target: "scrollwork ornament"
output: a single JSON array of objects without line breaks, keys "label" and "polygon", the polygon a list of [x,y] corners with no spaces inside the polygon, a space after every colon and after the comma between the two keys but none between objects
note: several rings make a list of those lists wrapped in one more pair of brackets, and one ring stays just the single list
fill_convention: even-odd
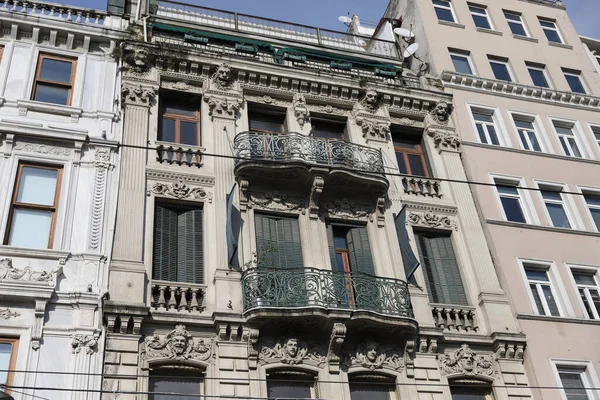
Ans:
[{"label": "scrollwork ornament", "polygon": [[278,362],[289,365],[296,365],[308,362],[320,366],[326,362],[326,358],[318,347],[310,348],[306,342],[295,336],[291,336],[286,338],[282,338],[273,345],[262,344],[259,353],[259,362],[263,364]]},{"label": "scrollwork ornament", "polygon": [[457,350],[451,354],[445,354],[440,360],[442,371],[447,374],[459,374],[472,376],[476,375],[485,376],[494,376],[494,366],[495,356],[494,354],[480,355],[473,351],[467,344],[463,344],[460,349]]},{"label": "scrollwork ornament", "polygon": [[186,182],[180,179],[170,184],[160,183],[155,183],[149,192],[156,194],[170,196],[179,199],[188,199],[197,200],[212,199],[212,195],[206,190],[204,188],[198,187],[193,188],[186,184]]},{"label": "scrollwork ornament", "polygon": [[145,106],[151,106],[155,98],[156,94],[154,89],[150,88],[142,87],[141,85],[137,85],[126,83],[122,84],[122,98],[124,104],[129,104]]},{"label": "scrollwork ornament", "polygon": [[447,216],[437,215],[430,211],[424,213],[410,213],[408,216],[408,222],[412,225],[423,225],[428,227],[435,228],[439,227],[449,229],[457,229],[457,226],[455,222]]},{"label": "scrollwork ornament", "polygon": [[444,131],[435,129],[428,129],[428,135],[432,137],[435,147],[441,149],[445,149],[460,150],[460,140],[457,134],[453,132]]},{"label": "scrollwork ornament", "polygon": [[93,354],[96,350],[99,337],[99,334],[92,335],[88,335],[76,334],[71,337],[72,354],[79,354],[83,348],[85,353],[89,355]]},{"label": "scrollwork ornament", "polygon": [[251,204],[262,208],[277,211],[299,211],[305,213],[306,203],[303,199],[297,198],[290,198],[285,193],[275,190],[276,191],[264,192],[248,192],[248,199]]},{"label": "scrollwork ornament", "polygon": [[236,99],[228,99],[223,97],[219,97],[207,95],[204,98],[208,105],[209,109],[209,116],[213,117],[217,116],[226,117],[232,118],[236,116],[241,106],[241,102]]},{"label": "scrollwork ornament", "polygon": [[352,219],[369,219],[372,213],[367,207],[357,204],[345,198],[337,199],[328,202],[322,203],[321,208],[322,211],[334,217]]},{"label": "scrollwork ornament", "polygon": [[0,319],[7,320],[12,318],[16,318],[20,316],[21,314],[18,312],[10,310],[12,309],[6,308],[0,308]]},{"label": "scrollwork ornament", "polygon": [[145,356],[146,360],[165,358],[173,360],[193,360],[205,362],[211,358],[212,354],[212,343],[208,342],[203,339],[198,339],[194,340],[192,336],[187,330],[185,325],[178,324],[173,331],[162,337],[157,335],[145,339]]}]

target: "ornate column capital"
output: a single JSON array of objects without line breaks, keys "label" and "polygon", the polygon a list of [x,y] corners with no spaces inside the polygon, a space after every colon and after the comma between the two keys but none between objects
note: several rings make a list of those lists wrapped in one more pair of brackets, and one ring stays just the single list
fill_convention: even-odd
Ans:
[{"label": "ornate column capital", "polygon": [[204,97],[203,97],[209,108],[209,114],[212,118],[216,117],[226,119],[236,119],[242,104],[241,96],[225,96],[207,92]]},{"label": "ornate column capital", "polygon": [[151,87],[144,87],[138,84],[138,85],[130,83],[123,83],[122,88],[122,103],[124,106],[128,104],[132,105],[149,107],[153,105],[156,97],[156,90]]},{"label": "ornate column capital", "polygon": [[430,110],[425,119],[425,130],[428,136],[432,137],[436,148],[440,151],[460,151],[460,140],[453,127],[450,120],[450,116],[453,110],[453,105],[444,101],[440,101]]}]

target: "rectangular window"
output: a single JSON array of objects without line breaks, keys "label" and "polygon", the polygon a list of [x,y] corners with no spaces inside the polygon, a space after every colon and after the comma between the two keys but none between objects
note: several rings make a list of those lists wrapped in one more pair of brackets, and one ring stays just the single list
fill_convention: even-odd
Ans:
[{"label": "rectangular window", "polygon": [[439,21],[456,22],[453,13],[451,3],[449,0],[432,0],[433,2],[434,8]]},{"label": "rectangular window", "polygon": [[476,27],[486,29],[493,29],[488,16],[486,7],[477,5],[473,5],[469,4],[469,10],[471,14],[474,21]]},{"label": "rectangular window", "polygon": [[172,203],[159,203],[155,206],[154,229],[153,266],[153,279],[166,281],[177,282],[195,283],[199,284],[204,283],[203,256],[203,209]]},{"label": "rectangular window", "polygon": [[148,392],[149,390],[148,400],[172,400],[174,396],[168,393],[177,393],[185,396],[185,399],[194,400],[201,400],[203,391],[202,389],[203,383],[201,378],[193,376],[187,376],[182,372],[178,373],[164,369],[158,369],[151,372],[148,382]]},{"label": "rectangular window", "polygon": [[600,126],[591,126],[591,129],[595,140],[599,147],[600,145]]},{"label": "rectangular window", "polygon": [[366,383],[350,382],[350,388],[351,400],[391,400],[395,398],[391,396],[396,390],[394,383],[388,384],[378,382],[372,383]]},{"label": "rectangular window", "polygon": [[589,383],[589,378],[585,367],[558,366],[557,368],[562,387],[567,400],[591,400],[592,398],[590,394],[586,388],[592,387]]},{"label": "rectangular window", "polygon": [[402,174],[421,176],[429,176],[426,159],[422,146],[420,138],[413,136],[394,133],[392,135],[395,153],[399,171]]},{"label": "rectangular window", "polygon": [[489,62],[493,72],[496,79],[509,82],[513,81],[510,71],[508,63],[508,59],[491,56],[488,56]]},{"label": "rectangular window", "polygon": [[581,78],[581,72],[579,71],[567,69],[563,68],[563,72],[566,80],[572,92],[576,93],[585,94],[587,93],[585,87]]},{"label": "rectangular window", "polygon": [[549,266],[541,266],[537,264],[529,264],[525,263],[524,267],[530,293],[533,298],[536,313],[540,315],[555,316],[560,316],[560,312],[558,306],[552,283],[548,275]]},{"label": "rectangular window", "polygon": [[9,386],[12,384],[13,372],[10,372],[15,369],[17,349],[18,347],[18,339],[4,338],[0,338],[0,385],[5,385]]},{"label": "rectangular window", "polygon": [[450,235],[446,234],[425,232],[415,232],[415,237],[420,261],[424,271],[425,279],[428,289],[429,299],[431,303],[462,305],[467,305],[467,300],[457,261],[453,248]]},{"label": "rectangular window", "polygon": [[597,274],[590,270],[579,270],[573,269],[571,270],[581,300],[584,306],[587,317],[591,319],[600,319],[600,291]]},{"label": "rectangular window", "polygon": [[75,59],[41,53],[39,56],[37,66],[33,89],[32,100],[49,103],[64,105],[71,105],[72,95],[77,61]]},{"label": "rectangular window", "polygon": [[455,71],[459,73],[467,74],[472,75],[474,74],[472,65],[468,51],[467,52],[450,51],[450,56],[454,66]]},{"label": "rectangular window", "polygon": [[21,163],[18,169],[15,189],[13,194],[8,234],[5,243],[12,246],[40,248],[52,248],[59,200],[60,187],[62,168],[58,167]]},{"label": "rectangular window", "polygon": [[450,386],[451,395],[453,400],[493,400],[492,392],[490,388],[474,387],[469,387],[462,385],[460,386]]},{"label": "rectangular window", "polygon": [[251,131],[278,134],[284,133],[285,129],[285,121],[286,117],[285,112],[276,110],[264,109],[254,109],[253,107],[249,107],[248,115],[249,119],[249,126]]},{"label": "rectangular window", "polygon": [[552,226],[564,228],[571,228],[571,224],[567,215],[565,201],[561,192],[562,187],[544,186],[540,186],[540,192],[549,215]]},{"label": "rectangular window", "polygon": [[497,126],[494,117],[494,110],[485,109],[471,108],[472,116],[474,120],[479,139],[482,143],[496,145],[500,145],[498,134]]},{"label": "rectangular window", "polygon": [[285,371],[274,374],[269,374],[267,378],[267,395],[268,399],[312,399],[315,391],[315,388],[314,377],[304,373],[299,372],[295,373],[285,373]]},{"label": "rectangular window", "polygon": [[526,65],[534,86],[542,87],[546,88],[550,88],[544,65],[537,64],[531,63],[526,62]]},{"label": "rectangular window", "polygon": [[563,44],[564,43],[561,36],[556,24],[553,20],[539,18],[539,22],[549,42]]},{"label": "rectangular window", "polygon": [[303,268],[302,246],[300,236],[300,231],[297,217],[287,217],[255,213],[255,230],[258,267],[269,268]]},{"label": "rectangular window", "polygon": [[502,180],[495,178],[496,189],[501,202],[505,217],[507,221],[523,223],[527,223],[528,222],[524,212],[521,196],[518,188],[519,182],[509,181]]},{"label": "rectangular window", "polygon": [[583,195],[592,218],[597,230],[600,231],[600,192],[595,192],[583,191]]},{"label": "rectangular window", "polygon": [[312,125],[311,136],[319,138],[343,140],[345,139],[346,121],[329,120],[316,118],[311,118],[311,127]]},{"label": "rectangular window", "polygon": [[163,93],[160,99],[160,112],[158,140],[167,142],[193,146],[201,146],[200,123],[200,98],[188,95],[184,96]]},{"label": "rectangular window", "polygon": [[516,13],[507,11],[504,11],[504,14],[512,33],[516,35],[528,37],[529,36],[522,18],[521,14]]},{"label": "rectangular window", "polygon": [[576,136],[574,132],[574,124],[557,121],[552,121],[554,127],[557,133],[560,143],[565,155],[573,157],[583,157],[582,153],[578,144]]},{"label": "rectangular window", "polygon": [[529,117],[513,115],[513,120],[517,129],[517,130],[522,148],[526,150],[538,151],[542,151],[534,123],[536,121]]}]

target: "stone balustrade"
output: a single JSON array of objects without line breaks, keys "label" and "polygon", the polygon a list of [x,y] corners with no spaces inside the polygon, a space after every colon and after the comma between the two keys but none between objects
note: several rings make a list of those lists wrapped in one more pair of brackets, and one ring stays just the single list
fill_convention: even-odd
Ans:
[{"label": "stone balustrade", "polygon": [[180,165],[185,165],[190,167],[194,166],[198,167],[202,165],[202,157],[203,149],[196,147],[190,147],[186,148],[181,146],[166,144],[161,144],[157,146],[157,161],[161,163],[175,164]]},{"label": "stone balustrade", "polygon": [[66,20],[74,23],[85,24],[104,25],[107,17],[107,12],[70,6],[62,4],[49,3],[45,2],[24,1],[12,0],[4,0],[0,7],[0,11],[8,11],[28,15],[32,15],[43,18],[50,18]]},{"label": "stone balustrade", "polygon": [[432,304],[432,312],[436,327],[452,332],[466,332],[477,333],[479,330],[478,322],[476,317],[475,308],[473,307],[454,305]]},{"label": "stone balustrade", "polygon": [[424,177],[403,177],[402,181],[405,193],[410,194],[442,198],[441,186],[441,182],[436,179]]},{"label": "stone balustrade", "polygon": [[193,313],[199,313],[203,311],[204,307],[204,300],[207,286],[198,284],[152,280],[152,301],[151,305],[152,309],[160,311],[186,312]]}]

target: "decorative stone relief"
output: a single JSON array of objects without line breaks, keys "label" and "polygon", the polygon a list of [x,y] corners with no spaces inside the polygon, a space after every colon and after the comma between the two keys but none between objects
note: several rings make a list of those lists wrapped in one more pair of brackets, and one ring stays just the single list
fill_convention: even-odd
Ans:
[{"label": "decorative stone relief", "polygon": [[223,97],[219,97],[212,95],[207,95],[203,97],[207,103],[209,107],[209,115],[212,116],[232,117],[232,118],[236,116],[241,106],[241,101],[238,99],[230,99]]},{"label": "decorative stone relief", "polygon": [[357,117],[356,122],[362,129],[363,137],[367,139],[375,139],[386,140],[390,135],[390,123],[386,122],[381,122],[365,119],[361,117]]},{"label": "decorative stone relief", "polygon": [[249,368],[255,370],[257,367],[259,355],[258,347],[258,343],[260,331],[255,328],[248,328],[246,332],[244,332],[244,340],[247,340],[248,344],[248,354]]},{"label": "decorative stone relief", "polygon": [[444,101],[440,101],[432,108],[428,115],[429,115],[435,124],[440,125],[446,126],[449,122],[450,116],[453,110],[453,105]]},{"label": "decorative stone relief", "polygon": [[148,194],[152,193],[161,195],[170,196],[178,199],[205,200],[212,202],[212,193],[201,187],[189,187],[184,180],[180,179],[175,182],[169,184],[161,183],[155,183],[148,192]]},{"label": "decorative stone relief", "polygon": [[20,316],[21,314],[8,308],[0,308],[0,319],[7,320],[12,318],[16,318]]},{"label": "decorative stone relief", "polygon": [[319,199],[324,187],[324,178],[320,176],[315,176],[313,180],[313,184],[311,190],[309,210],[309,217],[312,219],[318,219],[319,215],[318,216],[319,210]]},{"label": "decorative stone relief", "polygon": [[310,111],[324,113],[338,115],[344,115],[346,114],[346,110],[339,108],[331,106],[333,105],[326,104],[328,105],[313,105],[307,106],[308,110]]},{"label": "decorative stone relief", "polygon": [[285,100],[281,100],[276,98],[274,98],[268,95],[259,96],[257,95],[245,95],[245,100],[250,102],[259,103],[284,107],[288,107],[290,104],[290,102]]},{"label": "decorative stone relief", "polygon": [[305,199],[294,197],[288,197],[286,194],[276,190],[277,191],[265,192],[247,192],[248,206],[252,205],[261,208],[276,211],[299,211],[305,214],[306,204]]},{"label": "decorative stone relief", "polygon": [[123,54],[124,68],[122,69],[132,72],[136,74],[144,74],[150,70],[151,66],[149,59],[148,52],[144,49],[135,49],[133,50],[125,50]]},{"label": "decorative stone relief", "polygon": [[441,368],[444,373],[449,374],[454,374],[492,376],[494,373],[494,368],[495,354],[479,355],[472,350],[470,348],[467,344],[463,344],[460,349],[457,350],[451,354],[445,354],[442,359],[439,355]]},{"label": "decorative stone relief", "polygon": [[108,171],[112,166],[110,162],[110,149],[97,149],[95,155],[95,159],[94,164],[95,168],[94,187],[89,236],[88,245],[90,249],[95,250],[99,248],[102,236],[102,232],[104,209],[104,205],[106,190],[106,186]]},{"label": "decorative stone relief", "polygon": [[292,103],[293,107],[294,115],[301,129],[303,128],[306,123],[310,120],[310,115],[307,106],[305,96],[301,93],[295,93],[293,97],[293,101]]},{"label": "decorative stone relief", "polygon": [[99,336],[98,334],[90,335],[76,334],[71,336],[72,354],[78,354],[83,350],[86,354],[90,355],[94,353],[97,349],[97,347]]},{"label": "decorative stone relief", "polygon": [[345,198],[341,199],[337,199],[321,204],[321,208],[322,212],[327,213],[331,217],[344,219],[365,220],[370,219],[372,214],[370,209],[365,206],[357,204]]},{"label": "decorative stone relief", "polygon": [[423,213],[415,213],[413,212],[409,213],[407,220],[411,225],[415,225],[424,226],[432,228],[437,228],[439,227],[447,229],[458,229],[457,224],[451,219],[448,216],[438,215],[430,211]]},{"label": "decorative stone relief", "polygon": [[305,363],[313,364],[319,366],[323,365],[327,360],[320,348],[316,346],[309,347],[306,342],[294,336],[291,336],[280,340],[273,345],[262,344],[259,353],[259,363],[266,364],[275,362],[279,362],[290,365],[295,365]]},{"label": "decorative stone relief", "polygon": [[34,318],[34,323],[32,327],[31,340],[31,345],[32,349],[36,351],[40,349],[43,328],[43,324],[45,315],[45,309],[48,303],[48,299],[35,299]]},{"label": "decorative stone relief", "polygon": [[218,90],[229,90],[233,85],[233,77],[231,72],[231,68],[228,64],[224,63],[219,65],[216,70],[211,77],[211,87]]},{"label": "decorative stone relief", "polygon": [[12,150],[18,150],[26,152],[35,153],[45,154],[59,156],[71,156],[73,150],[66,148],[62,147],[50,146],[42,144],[38,144],[17,142],[14,146]]},{"label": "decorative stone relief", "polygon": [[62,272],[62,268],[66,260],[59,261],[59,265],[50,271],[33,271],[30,266],[23,269],[19,269],[12,266],[12,259],[6,258],[0,260],[0,281],[38,282],[46,284],[51,287],[55,287],[58,275]]},{"label": "decorative stone relief", "polygon": [[192,85],[184,81],[172,81],[166,80],[161,82],[161,88],[170,89],[178,91],[193,93],[197,93],[198,94],[202,92],[201,87],[196,85]]},{"label": "decorative stone relief", "polygon": [[403,369],[406,364],[403,353],[402,352],[389,349],[383,349],[376,341],[368,340],[359,344],[354,352],[347,357],[346,361],[347,367],[360,366],[372,370],[386,368],[398,371]]},{"label": "decorative stone relief", "polygon": [[345,324],[341,323],[334,323],[331,334],[329,344],[328,355],[329,371],[332,373],[339,373],[340,368],[340,364],[342,356],[341,353],[341,349],[345,339],[347,328]]},{"label": "decorative stone relief", "polygon": [[190,360],[206,362],[212,357],[212,343],[206,343],[204,339],[198,339],[194,340],[192,336],[187,330],[185,325],[178,324],[175,329],[163,337],[156,335],[145,340],[145,356],[146,360],[165,358],[173,360]]},{"label": "decorative stone relief", "polygon": [[142,87],[141,85],[136,85],[129,83],[123,83],[122,88],[122,98],[123,104],[128,104],[144,106],[151,106],[156,96],[155,91],[153,88]]},{"label": "decorative stone relief", "polygon": [[379,109],[380,105],[379,95],[376,90],[371,88],[366,88],[365,93],[357,105],[358,105],[360,110],[366,111],[372,114],[376,114]]},{"label": "decorative stone relief", "polygon": [[453,131],[449,131],[445,130],[443,131],[431,129],[428,129],[428,135],[433,138],[433,141],[436,148],[441,149],[446,149],[459,150],[460,146],[460,140],[457,134]]}]

